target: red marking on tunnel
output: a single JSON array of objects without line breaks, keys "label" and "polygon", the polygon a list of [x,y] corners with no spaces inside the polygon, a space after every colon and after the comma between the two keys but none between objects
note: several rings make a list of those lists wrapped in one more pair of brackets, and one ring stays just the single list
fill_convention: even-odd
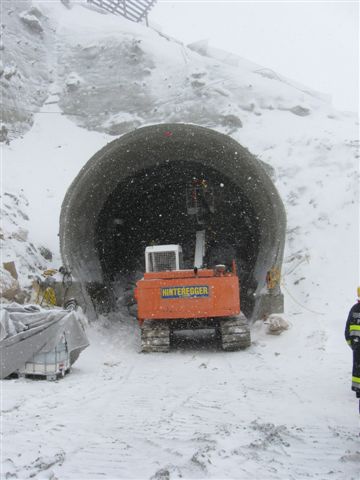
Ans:
[{"label": "red marking on tunnel", "polygon": [[165,131],[164,135],[167,137],[170,137],[174,134],[170,131]]}]

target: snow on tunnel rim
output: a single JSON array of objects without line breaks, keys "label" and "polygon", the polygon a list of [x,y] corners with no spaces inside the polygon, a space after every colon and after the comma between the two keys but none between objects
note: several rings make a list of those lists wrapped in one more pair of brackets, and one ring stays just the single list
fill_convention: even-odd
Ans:
[{"label": "snow on tunnel rim", "polygon": [[91,302],[91,285],[100,285],[109,288],[117,273],[124,274],[140,266],[143,261],[146,244],[155,241],[160,244],[178,243],[191,255],[196,230],[202,229],[186,214],[184,190],[194,176],[206,178],[217,187],[224,187],[218,197],[215,189],[215,213],[209,229],[215,249],[235,255],[239,267],[242,309],[248,317],[260,318],[267,314],[283,311],[283,297],[279,288],[269,294],[265,289],[267,272],[272,268],[281,269],[284,249],[286,222],[285,209],[276,188],[261,161],[230,137],[210,129],[190,124],[160,124],[140,128],[111,142],[95,154],[81,170],[68,189],[62,205],[60,220],[60,247],[64,265],[72,270],[73,276],[80,284],[87,305]]}]

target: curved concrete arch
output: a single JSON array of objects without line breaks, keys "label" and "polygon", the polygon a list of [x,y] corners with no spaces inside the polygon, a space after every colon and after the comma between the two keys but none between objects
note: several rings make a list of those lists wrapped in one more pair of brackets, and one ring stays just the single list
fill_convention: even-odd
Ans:
[{"label": "curved concrete arch", "polygon": [[230,250],[235,253],[240,269],[242,303],[248,316],[256,317],[281,309],[282,297],[278,288],[272,295],[263,294],[268,270],[275,267],[281,270],[284,247],[286,220],[284,206],[274,185],[261,162],[233,139],[210,129],[188,124],[161,124],[138,129],[111,142],[93,156],[81,170],[67,191],[62,207],[60,221],[60,246],[64,264],[70,268],[83,287],[92,284],[111,286],[117,272],[137,268],[145,242],[151,241],[151,235],[157,235],[156,240],[162,243],[185,243],[185,250],[191,251],[196,230],[200,228],[186,214],[184,191],[191,178],[198,175],[207,178],[215,188],[215,213],[211,222],[211,230],[217,249]]}]

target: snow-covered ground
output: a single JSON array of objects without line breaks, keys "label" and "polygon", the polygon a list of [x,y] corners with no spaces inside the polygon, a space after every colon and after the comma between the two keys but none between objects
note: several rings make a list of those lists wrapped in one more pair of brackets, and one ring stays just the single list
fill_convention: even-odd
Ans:
[{"label": "snow-covered ground", "polygon": [[[68,11],[61,3],[37,4],[45,16],[35,12],[45,28],[29,33],[16,15],[30,8],[31,2],[17,2],[15,12],[6,18],[19,40],[29,43],[6,63],[11,38],[4,39],[4,68],[16,67],[23,75],[1,78],[1,85],[14,96],[26,75],[35,80],[31,68],[43,79],[42,90],[37,96],[32,83],[28,95],[22,94],[15,106],[40,109],[29,122],[6,116],[12,142],[2,145],[2,261],[15,261],[21,285],[29,285],[32,276],[48,265],[59,266],[58,225],[61,202],[70,183],[86,161],[113,137],[140,125],[171,121],[197,123],[228,134],[274,168],[277,186],[287,209],[288,227],[283,276],[286,310],[284,316],[292,326],[280,336],[268,336],[264,323],[256,322],[252,329],[253,345],[244,352],[225,353],[218,351],[212,338],[180,339],[171,354],[139,355],[139,333],[133,318],[118,312],[88,328],[91,345],[81,356],[70,375],[56,383],[15,380],[1,381],[2,478],[67,478],[72,479],[181,478],[292,479],[307,478],[358,479],[360,474],[360,451],[357,401],[350,390],[351,353],[342,336],[348,309],[354,301],[359,274],[358,120],[355,114],[334,111],[324,98],[247,61],[227,62],[217,51],[213,58],[202,56],[143,27],[77,6]],[[28,48],[39,47],[39,34],[45,37],[38,64],[27,65]],[[41,246],[52,250],[52,263],[41,256]],[[48,76],[44,63],[53,70]]]},{"label": "snow-covered ground", "polygon": [[3,389],[3,478],[116,479],[176,478],[291,479],[310,478],[356,480],[359,474],[360,453],[355,400],[349,392],[349,372],[342,349],[329,348],[327,330],[308,315],[291,316],[293,327],[284,336],[276,337],[266,335],[264,324],[257,322],[253,329],[254,344],[245,352],[225,353],[217,350],[211,338],[202,337],[197,342],[183,339],[170,354],[138,354],[139,338],[135,324],[102,326],[90,329],[91,347],[84,352],[70,375],[56,383],[13,380],[5,382]]}]

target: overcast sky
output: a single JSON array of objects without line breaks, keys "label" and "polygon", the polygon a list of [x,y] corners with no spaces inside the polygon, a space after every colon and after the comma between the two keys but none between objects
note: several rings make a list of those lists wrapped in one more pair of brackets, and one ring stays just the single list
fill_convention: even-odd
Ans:
[{"label": "overcast sky", "polygon": [[200,0],[158,0],[149,18],[151,22],[158,24],[164,32],[182,41],[186,44],[199,40],[208,39],[211,46],[216,47],[232,52],[322,92],[332,95],[334,106],[340,109],[357,110],[359,106],[359,1],[297,1],[293,0],[276,2],[272,1]]}]

